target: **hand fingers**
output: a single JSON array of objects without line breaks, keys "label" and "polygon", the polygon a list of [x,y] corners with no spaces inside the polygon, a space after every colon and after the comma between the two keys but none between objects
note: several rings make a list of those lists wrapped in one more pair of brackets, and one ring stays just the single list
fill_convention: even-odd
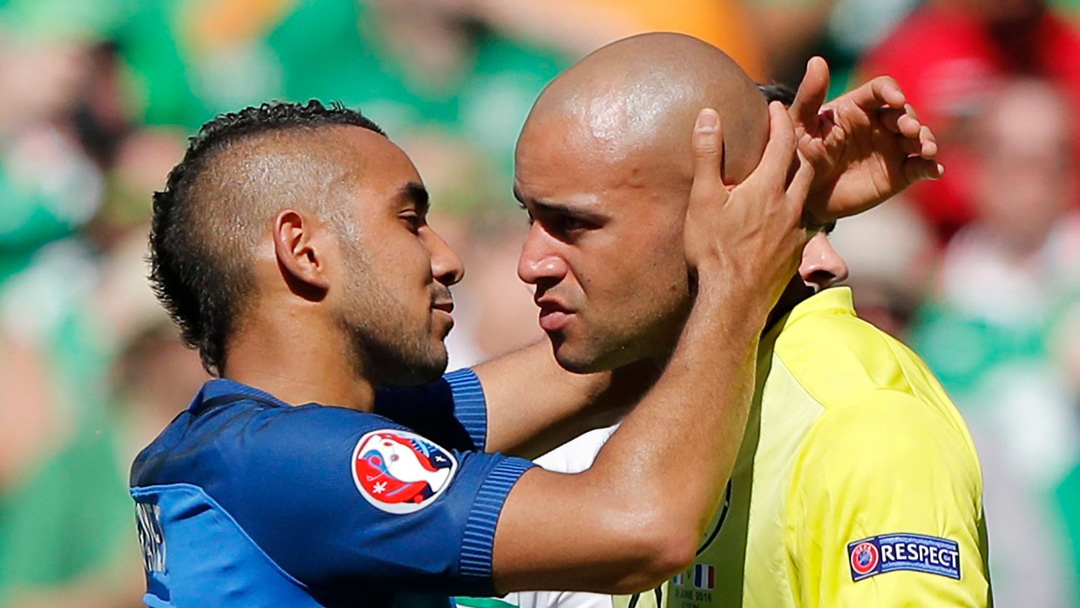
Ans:
[{"label": "hand fingers", "polygon": [[904,138],[900,140],[899,146],[902,152],[907,155],[921,156],[922,148],[922,142],[917,139],[911,138]]},{"label": "hand fingers", "polygon": [[887,76],[883,76],[873,79],[868,83],[872,94],[872,99],[878,103],[877,107],[881,107],[904,108],[906,103],[906,97],[899,85],[893,78]]},{"label": "hand fingers", "polygon": [[918,157],[912,157],[905,160],[903,167],[904,176],[908,183],[911,184],[924,180],[933,180],[940,179],[943,175],[945,170],[943,166],[935,160]]},{"label": "hand fingers", "polygon": [[901,109],[885,108],[878,111],[878,116],[883,127],[888,131],[895,134],[902,134],[898,123],[900,118],[906,115],[905,111]]},{"label": "hand fingers", "polygon": [[808,62],[803,80],[800,84],[794,101],[789,111],[792,118],[796,123],[808,128],[816,124],[818,113],[827,96],[830,79],[829,67],[823,58],[815,56]]},{"label": "hand fingers", "polygon": [[865,111],[872,111],[884,108],[903,109],[906,101],[906,97],[895,80],[890,77],[882,76],[868,82],[832,101],[828,105],[851,103]]},{"label": "hand fingers", "polygon": [[918,135],[922,125],[917,116],[913,108],[908,104],[902,109],[889,107],[878,110],[878,115],[882,125],[890,132],[904,135],[908,137],[914,137]]},{"label": "hand fingers", "polygon": [[787,189],[789,200],[799,204],[800,210],[805,203],[811,187],[815,173],[812,165],[799,153],[798,158],[799,166]]},{"label": "hand fingers", "polygon": [[897,125],[900,133],[906,137],[914,138],[919,136],[922,125],[918,119],[914,117],[909,113],[906,112],[897,119]]},{"label": "hand fingers", "polygon": [[709,107],[699,112],[695,125],[692,140],[692,145],[694,160],[694,176],[690,197],[702,197],[710,200],[724,190],[722,179],[723,149],[722,127],[717,112]]},{"label": "hand fingers", "polygon": [[936,156],[938,149],[936,138],[930,128],[919,121],[913,107],[908,104],[902,109],[886,108],[879,110],[879,119],[883,127],[890,132],[904,137],[906,139],[901,144],[902,149],[908,154],[918,155],[927,158],[932,158]]},{"label": "hand fingers", "polygon": [[935,137],[931,129],[924,124],[920,130],[919,140],[920,144],[920,150],[919,155],[925,158],[935,158],[938,152],[938,145]]},{"label": "hand fingers", "polygon": [[901,151],[908,155],[920,156],[924,158],[931,159],[936,157],[939,149],[935,138],[931,130],[927,126],[923,125],[919,130],[918,137],[905,137],[901,139],[899,144]]},{"label": "hand fingers", "polygon": [[773,102],[769,104],[770,120],[770,128],[769,139],[759,165],[744,183],[760,180],[769,183],[778,184],[777,189],[782,191],[787,182],[786,178],[791,168],[796,148],[796,142],[792,120],[784,106],[778,102]]},{"label": "hand fingers", "polygon": [[919,134],[920,127],[923,126],[914,107],[906,103],[902,109],[889,107],[878,110],[880,119],[884,127],[891,132],[895,133],[899,133],[909,137],[913,137]]}]

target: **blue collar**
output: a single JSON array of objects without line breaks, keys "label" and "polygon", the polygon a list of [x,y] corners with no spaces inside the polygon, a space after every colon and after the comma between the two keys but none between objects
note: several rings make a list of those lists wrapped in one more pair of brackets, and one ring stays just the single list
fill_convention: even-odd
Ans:
[{"label": "blue collar", "polygon": [[202,407],[211,400],[218,402],[226,401],[229,397],[233,397],[237,400],[247,398],[277,406],[288,407],[287,404],[266,392],[236,381],[225,378],[216,378],[205,383],[188,408],[189,412]]}]

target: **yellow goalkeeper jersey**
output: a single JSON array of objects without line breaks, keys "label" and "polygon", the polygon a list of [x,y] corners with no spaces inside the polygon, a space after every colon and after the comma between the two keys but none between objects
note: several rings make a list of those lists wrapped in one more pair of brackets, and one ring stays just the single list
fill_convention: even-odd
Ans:
[{"label": "yellow goalkeeper jersey", "polygon": [[992,604],[988,572],[988,542],[982,502],[982,476],[976,451],[963,419],[923,361],[899,341],[856,316],[849,288],[832,288],[802,302],[763,337],[758,362],[758,384],[750,420],[725,499],[700,548],[693,568],[673,578],[661,590],[614,602],[646,608],[660,601],[666,608],[896,606],[987,606]]},{"label": "yellow goalkeeper jersey", "polygon": [[[974,445],[962,418],[926,365],[903,344],[856,316],[849,288],[830,288],[802,302],[762,338],[758,362],[758,382],[750,419],[726,496],[699,549],[694,565],[656,590],[628,597],[562,592],[518,593],[492,603],[530,608],[704,608],[732,607],[803,608],[925,606],[983,607],[993,605],[988,574],[988,539],[983,515],[981,470]],[[578,460],[594,456],[600,445],[569,444]]]}]

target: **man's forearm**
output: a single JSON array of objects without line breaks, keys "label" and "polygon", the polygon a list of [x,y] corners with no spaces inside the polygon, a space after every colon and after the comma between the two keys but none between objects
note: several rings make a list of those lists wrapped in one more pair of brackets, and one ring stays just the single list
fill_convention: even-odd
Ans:
[{"label": "man's forearm", "polygon": [[[681,339],[666,368],[663,376],[634,409],[601,451],[591,471],[599,478],[617,480],[607,495],[614,501],[643,501],[657,506],[666,520],[693,524],[673,531],[687,534],[686,541],[696,547],[701,532],[708,523],[733,467],[744,431],[755,384],[755,363],[760,331],[764,324],[764,312],[735,313],[732,306],[717,311],[714,304],[699,301],[685,327]],[[637,475],[629,477],[616,475],[628,462],[636,463]],[[695,475],[678,474],[692,469]]]},{"label": "man's forearm", "polygon": [[731,471],[745,425],[754,386],[754,357],[765,313],[736,313],[734,304],[726,311],[706,310],[716,304],[696,306],[683,332],[683,337],[661,379],[637,404],[600,453],[591,469],[571,476],[537,469],[527,472],[508,498],[501,516],[495,545],[496,583],[501,592],[543,588],[631,593],[655,586],[690,563]]},{"label": "man's forearm", "polygon": [[589,430],[613,424],[622,418],[659,376],[660,370],[654,362],[641,362],[616,371],[587,374],[572,373],[559,366],[554,357],[550,343],[546,339],[479,365],[474,368],[483,386],[488,407],[488,433],[487,452],[497,451],[525,457],[536,457]]}]

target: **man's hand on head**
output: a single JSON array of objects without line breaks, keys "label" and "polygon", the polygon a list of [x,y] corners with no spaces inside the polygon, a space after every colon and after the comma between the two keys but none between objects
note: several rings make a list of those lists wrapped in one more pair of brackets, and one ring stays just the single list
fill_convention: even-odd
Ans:
[{"label": "man's hand on head", "polygon": [[699,275],[699,300],[706,287],[715,293],[720,288],[726,298],[764,305],[763,314],[772,307],[795,271],[808,235],[801,221],[807,195],[815,170],[798,152],[792,121],[780,103],[775,102],[770,105],[770,136],[760,164],[744,181],[730,188],[722,182],[723,140],[719,118],[714,110],[707,109],[700,111],[693,136],[694,176],[684,229],[687,262]]},{"label": "man's hand on head", "polygon": [[877,77],[825,104],[829,85],[829,67],[821,57],[814,57],[810,61],[794,102],[789,109],[795,128],[800,153],[813,165],[816,173],[806,205],[807,215],[813,223],[823,224],[870,209],[919,181],[940,178],[945,168],[936,161],[938,146],[932,130],[921,122],[897,82],[888,76]]}]

